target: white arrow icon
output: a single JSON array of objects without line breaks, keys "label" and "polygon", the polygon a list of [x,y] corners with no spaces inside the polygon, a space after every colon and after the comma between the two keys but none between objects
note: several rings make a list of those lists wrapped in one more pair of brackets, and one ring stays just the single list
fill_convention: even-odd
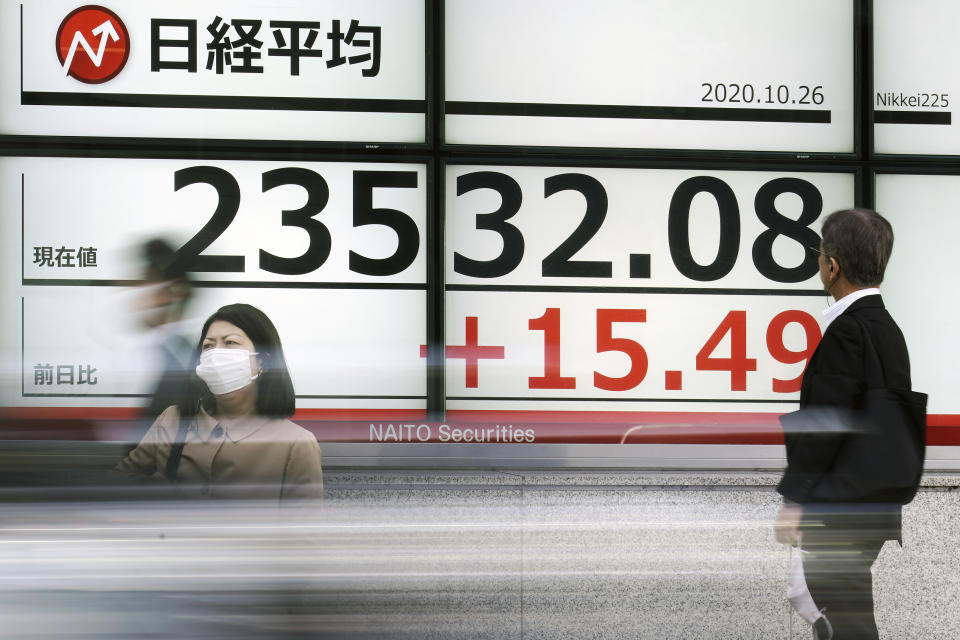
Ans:
[{"label": "white arrow icon", "polygon": [[78,45],[81,45],[93,62],[96,67],[100,67],[104,56],[108,39],[115,42],[119,40],[119,35],[116,31],[109,18],[91,31],[93,37],[100,36],[100,40],[98,49],[95,53],[84,36],[79,30],[75,32],[69,51],[63,66],[66,75],[68,76]]}]

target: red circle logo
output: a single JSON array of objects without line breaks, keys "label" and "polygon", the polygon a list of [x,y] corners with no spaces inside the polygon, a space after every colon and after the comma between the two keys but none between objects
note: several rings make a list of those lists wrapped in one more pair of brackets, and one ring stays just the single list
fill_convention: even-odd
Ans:
[{"label": "red circle logo", "polygon": [[96,84],[105,82],[116,76],[126,64],[129,54],[129,36],[125,25],[115,13],[105,7],[94,5],[86,5],[76,9],[66,16],[61,23],[56,35],[56,46],[58,58],[65,74],[85,83]]}]

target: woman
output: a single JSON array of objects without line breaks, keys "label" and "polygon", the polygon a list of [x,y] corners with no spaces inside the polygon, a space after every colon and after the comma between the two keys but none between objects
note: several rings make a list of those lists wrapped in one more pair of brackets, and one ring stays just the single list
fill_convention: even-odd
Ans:
[{"label": "woman", "polygon": [[190,376],[178,405],[167,408],[152,425],[138,446],[116,467],[127,474],[168,480],[202,496],[234,495],[282,499],[322,497],[321,451],[313,434],[286,419],[294,413],[295,395],[276,328],[263,312],[247,304],[231,304],[218,309],[205,323],[193,359],[196,375]]}]

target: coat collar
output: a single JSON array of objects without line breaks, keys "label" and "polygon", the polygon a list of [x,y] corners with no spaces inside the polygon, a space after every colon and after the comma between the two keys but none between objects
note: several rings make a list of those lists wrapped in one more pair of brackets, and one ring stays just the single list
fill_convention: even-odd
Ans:
[{"label": "coat collar", "polygon": [[270,419],[260,415],[251,415],[230,419],[219,420],[208,414],[202,407],[196,417],[197,433],[204,442],[210,440],[214,428],[219,424],[223,429],[227,438],[234,442],[238,442],[250,436],[266,425]]},{"label": "coat collar", "polygon": [[841,315],[845,315],[864,308],[875,308],[884,309],[885,307],[880,294],[874,294],[872,295],[868,295],[853,302]]},{"label": "coat collar", "polygon": [[[858,299],[849,305],[838,317],[842,317],[862,309],[874,308],[885,309],[882,299],[881,294],[872,294]],[[822,340],[815,349],[807,366],[819,355]],[[833,322],[831,322],[823,331],[824,334],[829,329]]]}]

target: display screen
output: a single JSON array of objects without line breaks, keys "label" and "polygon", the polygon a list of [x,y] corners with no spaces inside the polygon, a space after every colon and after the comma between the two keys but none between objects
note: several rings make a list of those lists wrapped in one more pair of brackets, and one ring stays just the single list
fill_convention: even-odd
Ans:
[{"label": "display screen", "polygon": [[874,151],[881,154],[940,155],[960,155],[960,127],[951,119],[955,101],[960,95],[960,82],[955,71],[960,58],[960,47],[955,38],[954,27],[960,20],[960,4],[946,0],[922,0],[906,3],[889,0],[875,0],[873,4],[874,16],[874,97]]},{"label": "display screen", "polygon": [[802,369],[820,338],[819,316],[828,303],[819,280],[816,249],[821,215],[853,205],[855,176],[848,173],[448,165],[446,173],[446,266],[447,410],[741,412],[789,410],[797,400]]},{"label": "display screen", "polygon": [[444,115],[445,141],[452,144],[661,149],[850,153],[854,152],[854,36],[853,2],[833,0],[771,2],[756,0],[717,2],[710,0],[601,0],[591,3],[549,0],[448,0],[445,4]]},{"label": "display screen", "polygon": [[426,279],[424,238],[427,164],[35,158],[0,158],[0,202],[3,225],[3,404],[7,406],[137,406],[143,403],[157,373],[147,348],[155,335],[143,329],[144,300],[151,290],[137,281],[145,278],[140,253],[147,240],[167,240],[191,274],[196,292],[184,320],[175,329],[195,345],[204,319],[225,303],[244,302],[260,308],[277,326],[294,380],[299,408],[424,410],[426,403],[426,366],[419,347],[425,343]]},{"label": "display screen", "polygon": [[201,3],[177,0],[161,3],[119,0],[105,7],[60,1],[30,2],[0,1],[0,74],[6,81],[0,104],[0,135],[80,136],[381,143],[425,143],[425,11],[423,0],[379,0],[275,3],[245,0]]},{"label": "display screen", "polygon": [[[908,339],[916,389],[930,394],[931,445],[958,442],[948,335],[916,301],[920,264],[951,274],[950,251],[931,246],[930,233],[950,239],[960,186],[956,175],[908,175],[895,166],[897,154],[935,158],[959,155],[952,124],[954,36],[960,8],[942,0],[782,0],[598,0],[588,6],[568,0],[430,0],[142,2],[120,0],[106,5],[0,0],[0,264],[1,405],[37,419],[85,410],[131,415],[149,399],[157,368],[154,332],[145,329],[143,248],[152,238],[167,241],[194,283],[186,315],[171,329],[196,342],[204,319],[220,306],[241,301],[261,308],[279,328],[297,392],[297,418],[327,443],[782,444],[778,415],[796,409],[803,370],[822,335],[822,313],[831,303],[818,277],[819,230],[830,212],[871,202],[869,171],[876,171],[875,207],[893,222],[897,240],[882,294]],[[933,302],[936,318],[955,316],[950,300]],[[859,143],[872,117],[874,146]]]},{"label": "display screen", "polygon": [[956,213],[960,208],[960,175],[902,175],[882,173],[875,176],[877,210],[891,222],[895,236],[894,248],[881,289],[886,306],[904,333],[910,356],[913,388],[929,395],[928,411],[937,424],[945,418],[957,426],[960,406],[956,391],[960,386],[960,373],[956,371],[957,347],[952,337],[956,331],[953,320],[960,311],[960,305],[954,295],[939,295],[932,282],[951,277],[956,271],[955,254],[950,244],[960,231]]}]

